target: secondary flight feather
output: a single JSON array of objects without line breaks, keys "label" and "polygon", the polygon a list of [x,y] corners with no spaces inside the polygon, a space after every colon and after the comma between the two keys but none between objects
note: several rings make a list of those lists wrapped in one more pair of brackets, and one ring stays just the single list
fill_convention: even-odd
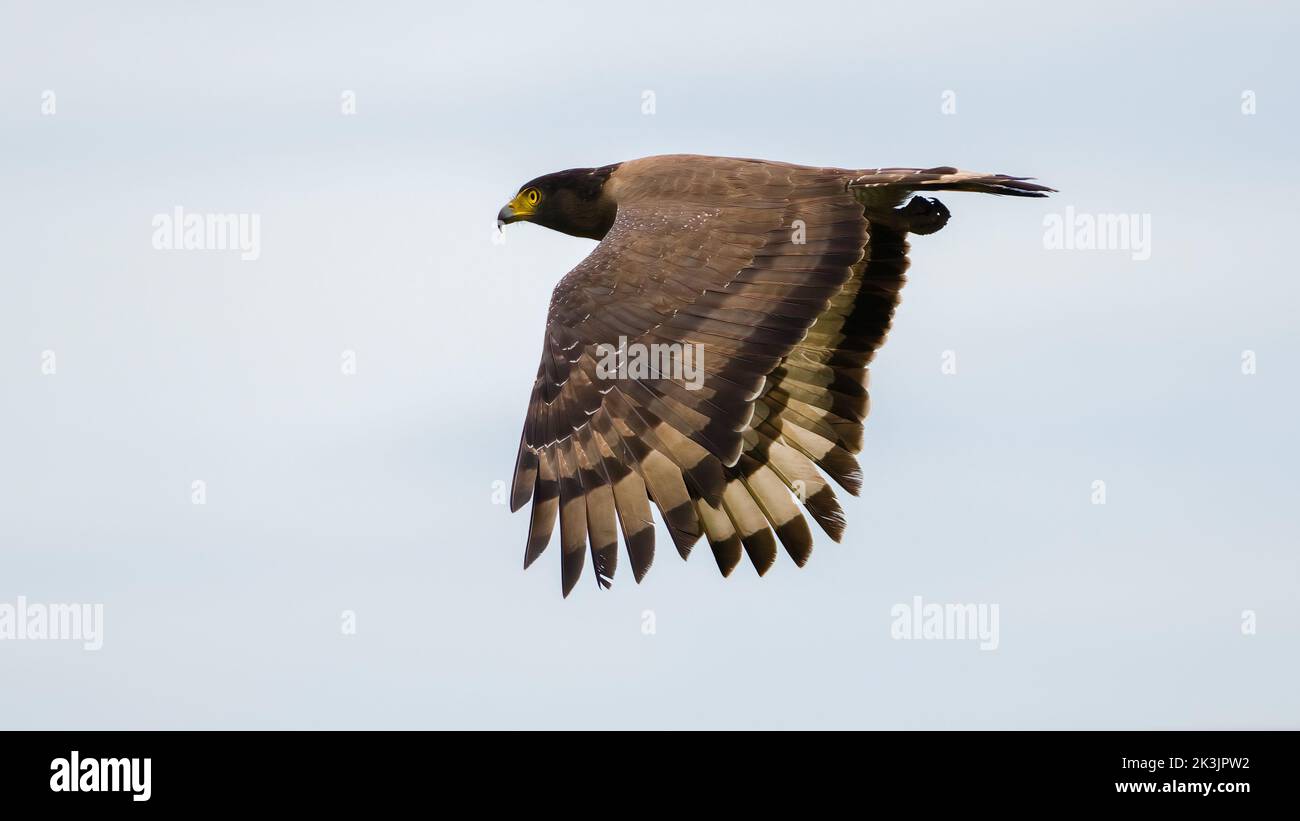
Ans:
[{"label": "secondary flight feather", "polygon": [[856,496],[863,482],[857,461],[868,404],[868,366],[890,327],[908,264],[908,233],[930,234],[947,224],[948,208],[919,192],[950,190],[1028,197],[1042,197],[1053,190],[1020,177],[959,171],[955,168],[850,170],[741,159],[675,154],[549,174],[526,183],[498,215],[500,225],[523,221],[601,242],[554,288],[510,493],[512,511],[533,502],[524,565],[529,567],[546,549],[559,522],[562,590],[566,597],[581,576],[589,552],[597,582],[608,588],[616,572],[620,533],[637,583],[647,573],[655,553],[653,505],[683,558],[703,536],[725,577],[747,556],[760,575],[772,567],[780,545],[800,567],[808,560],[814,541],[803,510],[836,542],[844,535],[845,517],[830,483]]}]

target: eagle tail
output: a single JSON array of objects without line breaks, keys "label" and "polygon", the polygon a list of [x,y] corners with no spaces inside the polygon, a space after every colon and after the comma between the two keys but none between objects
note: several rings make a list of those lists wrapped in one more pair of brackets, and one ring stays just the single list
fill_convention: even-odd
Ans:
[{"label": "eagle tail", "polygon": [[909,197],[916,192],[961,191],[1020,197],[1045,197],[1056,190],[1034,182],[1031,178],[963,171],[952,167],[937,167],[926,169],[886,168],[857,172],[847,183],[847,187],[864,206],[868,218],[874,223],[910,233],[921,234],[933,233],[945,226],[951,214],[941,202],[924,196]]},{"label": "eagle tail", "polygon": [[964,171],[951,167],[937,167],[928,169],[886,168],[858,172],[848,183],[848,188],[861,198],[862,194],[883,189],[905,195],[918,191],[950,190],[1027,197],[1044,197],[1051,193],[1055,193],[1055,189],[1033,182],[1032,178]]}]

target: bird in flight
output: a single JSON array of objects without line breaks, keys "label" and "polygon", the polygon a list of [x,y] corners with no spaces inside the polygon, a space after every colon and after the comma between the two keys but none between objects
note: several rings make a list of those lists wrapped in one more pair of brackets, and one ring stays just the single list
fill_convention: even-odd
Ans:
[{"label": "bird in flight", "polygon": [[868,366],[889,329],[908,265],[908,234],[930,234],[945,226],[950,214],[942,202],[917,194],[950,190],[1040,198],[1053,190],[1022,177],[964,172],[951,167],[854,170],[692,155],[669,155],[547,174],[526,183],[498,214],[498,225],[524,221],[600,242],[554,289],[513,477],[511,511],[533,500],[524,568],[541,556],[559,519],[562,592],[567,597],[581,575],[589,549],[598,585],[609,588],[615,573],[620,529],[635,581],[641,582],[654,557],[653,503],[683,559],[703,535],[725,577],[747,556],[760,576],[773,565],[780,544],[799,567],[807,563],[814,541],[800,505],[833,540],[841,541],[847,521],[827,478],[855,496],[863,483],[857,462],[868,408]]}]

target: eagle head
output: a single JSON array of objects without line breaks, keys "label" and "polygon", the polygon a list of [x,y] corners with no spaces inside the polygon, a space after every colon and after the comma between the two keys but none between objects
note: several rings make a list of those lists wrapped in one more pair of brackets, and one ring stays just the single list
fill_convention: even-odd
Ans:
[{"label": "eagle head", "polygon": [[571,235],[599,240],[605,236],[612,224],[617,210],[615,201],[606,189],[606,184],[618,165],[611,165],[598,168],[571,169],[537,177],[521,186],[516,195],[500,211],[497,217],[499,226],[523,220]]}]

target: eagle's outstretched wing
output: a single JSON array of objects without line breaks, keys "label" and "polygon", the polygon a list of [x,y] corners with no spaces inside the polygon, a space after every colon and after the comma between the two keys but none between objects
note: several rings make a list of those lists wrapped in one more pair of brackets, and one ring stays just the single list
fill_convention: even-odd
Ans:
[{"label": "eagle's outstretched wing", "polygon": [[[850,171],[718,158],[674,156],[626,162],[611,177],[619,207],[613,226],[592,253],[558,283],[550,305],[541,359],[519,448],[511,496],[512,511],[533,499],[525,568],[542,553],[560,519],[563,592],[567,595],[582,572],[589,543],[598,582],[607,587],[615,573],[619,524],[637,582],[649,568],[654,550],[653,501],[682,556],[705,534],[724,576],[734,569],[744,549],[761,575],[775,560],[777,538],[800,566],[810,554],[813,539],[795,500],[837,541],[845,520],[832,491],[814,464],[852,494],[861,486],[856,461],[867,407],[866,366],[888,329],[907,265],[905,232],[938,230],[948,215],[940,204],[920,198],[898,207],[915,189],[942,188],[1034,195],[1043,188],[1011,178],[964,174],[953,169]],[[612,355],[664,349],[686,359],[699,350],[701,379],[660,362],[648,371],[608,368]]]}]

